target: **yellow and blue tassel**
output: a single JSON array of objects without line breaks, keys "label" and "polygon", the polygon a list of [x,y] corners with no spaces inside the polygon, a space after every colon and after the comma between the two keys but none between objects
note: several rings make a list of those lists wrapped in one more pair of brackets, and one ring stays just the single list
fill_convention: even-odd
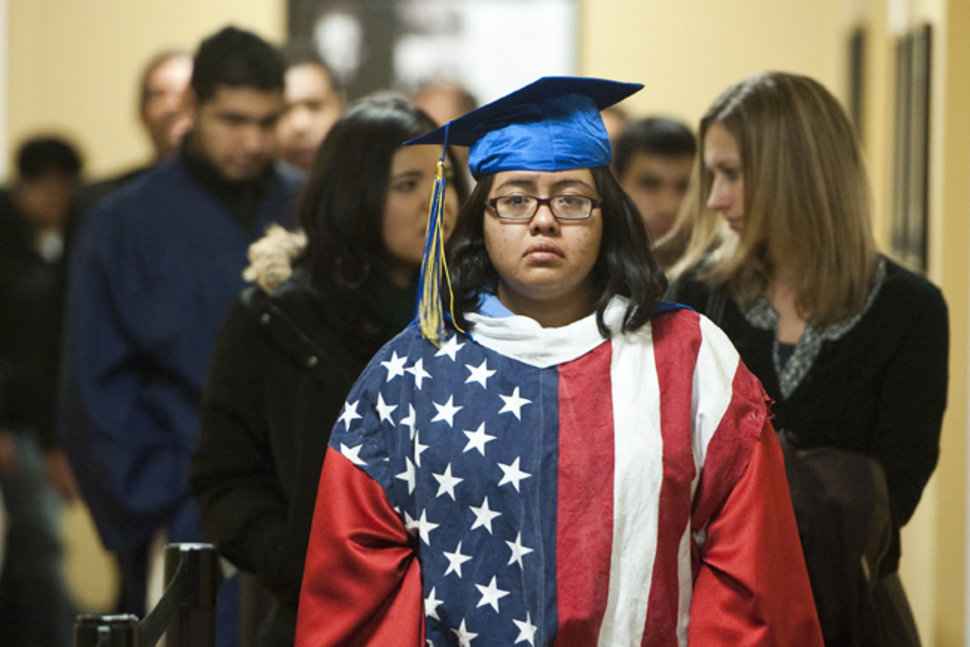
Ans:
[{"label": "yellow and blue tassel", "polygon": [[447,133],[445,143],[442,148],[441,156],[437,162],[434,186],[430,202],[423,256],[418,286],[418,317],[421,334],[437,347],[443,342],[446,334],[444,310],[442,300],[442,280],[448,292],[451,324],[458,330],[462,331],[455,321],[454,312],[454,295],[447,265],[445,250],[444,212],[447,183],[446,165]]}]

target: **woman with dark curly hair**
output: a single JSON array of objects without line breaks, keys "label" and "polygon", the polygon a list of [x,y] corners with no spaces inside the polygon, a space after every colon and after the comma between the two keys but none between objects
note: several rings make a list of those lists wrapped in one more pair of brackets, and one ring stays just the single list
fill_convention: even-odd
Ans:
[{"label": "woman with dark curly hair", "polygon": [[[372,355],[413,317],[418,271],[422,256],[428,194],[433,183],[438,148],[401,146],[404,141],[434,127],[432,120],[404,99],[387,94],[360,100],[330,131],[319,150],[301,200],[300,216],[303,232],[294,235],[277,228],[251,248],[247,279],[258,284],[244,291],[219,338],[203,403],[201,440],[193,459],[191,485],[200,502],[206,534],[233,565],[255,576],[275,597],[275,607],[260,631],[259,645],[292,645],[298,595],[315,495],[329,430],[337,418],[345,395]],[[459,179],[446,197],[444,227],[449,231],[466,188]]]},{"label": "woman with dark curly hair", "polygon": [[422,274],[420,318],[380,350],[353,388],[332,434],[317,500],[301,595],[296,644],[300,647],[331,645],[687,645],[758,645],[819,646],[821,642],[778,447],[761,387],[721,332],[698,314],[658,301],[666,283],[651,256],[642,219],[609,170],[610,145],[598,111],[639,90],[639,85],[584,78],[544,78],[410,143],[469,144],[469,166],[479,183],[461,213],[445,265],[433,208]]}]

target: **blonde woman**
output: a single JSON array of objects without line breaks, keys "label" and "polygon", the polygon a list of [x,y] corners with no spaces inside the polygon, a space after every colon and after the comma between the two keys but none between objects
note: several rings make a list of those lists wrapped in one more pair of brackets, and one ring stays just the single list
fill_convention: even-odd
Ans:
[{"label": "blonde woman", "polygon": [[[824,569],[840,561],[833,555],[815,565],[803,531],[813,586],[828,644],[850,644],[913,645],[919,641],[896,573],[900,554],[899,530],[911,517],[937,461],[947,386],[948,322],[946,305],[939,289],[879,253],[872,238],[868,181],[856,136],[841,106],[823,86],[807,77],[775,72],[756,76],[734,85],[717,99],[700,122],[699,197],[685,218],[709,224],[694,234],[681,265],[690,267],[675,284],[672,297],[708,314],[724,329],[774,401],[775,426],[798,448],[838,448],[868,455],[884,470],[892,525],[890,544],[875,573],[858,573],[858,562],[848,563],[837,585],[825,586]],[[705,210],[719,214],[721,231],[710,225]],[[802,529],[828,521],[798,517]],[[840,600],[853,604],[853,609],[839,608]]]}]

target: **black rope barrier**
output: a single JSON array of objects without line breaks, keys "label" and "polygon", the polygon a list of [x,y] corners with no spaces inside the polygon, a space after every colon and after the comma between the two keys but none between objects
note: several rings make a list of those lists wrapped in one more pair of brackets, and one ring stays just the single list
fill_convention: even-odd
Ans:
[{"label": "black rope barrier", "polygon": [[211,544],[168,544],[165,553],[165,572],[166,590],[157,605],[141,621],[134,615],[108,615],[80,614],[75,621],[74,647],[154,647],[164,633],[167,647],[212,647],[215,643],[215,626],[216,596],[219,584],[219,570],[218,555]]}]

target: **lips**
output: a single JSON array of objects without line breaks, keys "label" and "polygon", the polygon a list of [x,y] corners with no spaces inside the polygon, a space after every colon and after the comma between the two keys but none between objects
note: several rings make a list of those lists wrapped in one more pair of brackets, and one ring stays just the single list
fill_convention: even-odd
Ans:
[{"label": "lips", "polygon": [[557,245],[550,243],[537,243],[528,247],[523,255],[524,257],[545,258],[549,258],[550,259],[555,257],[562,258],[566,258],[564,253]]}]

